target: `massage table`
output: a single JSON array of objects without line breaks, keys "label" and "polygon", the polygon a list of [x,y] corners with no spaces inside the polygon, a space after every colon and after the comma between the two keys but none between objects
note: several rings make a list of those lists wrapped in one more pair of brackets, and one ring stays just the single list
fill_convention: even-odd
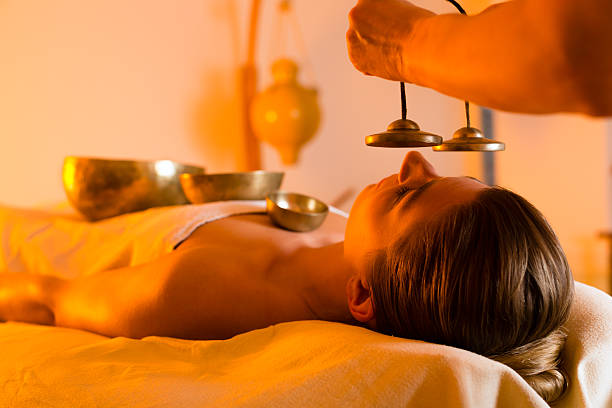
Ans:
[{"label": "massage table", "polygon": [[[519,375],[504,365],[468,351],[446,346],[388,336],[360,327],[324,321],[298,321],[279,324],[238,335],[228,340],[196,341],[159,337],[147,337],[139,340],[120,337],[111,338],[80,330],[12,322],[0,323],[0,407],[463,407],[512,408],[548,406]],[[612,299],[606,293],[576,282],[576,299],[568,324],[569,338],[562,354],[563,366],[571,378],[571,387],[556,407],[570,408],[612,408]],[[28,251],[18,249],[24,242],[33,241],[50,231],[49,223],[63,231],[63,237],[48,241],[66,253],[88,245],[87,224],[73,214],[0,208],[0,270],[8,256],[20,256],[24,267],[52,270],[52,265],[31,247]],[[107,225],[111,233],[128,234],[139,225],[139,213]],[[113,261],[96,255],[97,262],[86,258],[70,261],[90,263],[81,273],[91,273],[108,267]],[[79,270],[77,266],[67,263],[66,258],[54,260],[68,270]],[[102,233],[94,239],[93,247],[99,247],[106,237]],[[32,220],[43,223],[29,229],[23,226]],[[70,272],[63,277],[72,278],[79,272]],[[130,247],[145,251],[145,244]],[[100,251],[108,252],[112,247],[102,247]],[[126,257],[121,251],[115,256]]]}]

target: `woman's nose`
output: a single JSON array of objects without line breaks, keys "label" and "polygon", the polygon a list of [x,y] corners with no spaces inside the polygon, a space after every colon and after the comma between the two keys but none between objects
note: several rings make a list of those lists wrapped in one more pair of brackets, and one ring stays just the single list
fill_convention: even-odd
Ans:
[{"label": "woman's nose", "polygon": [[402,163],[398,176],[398,180],[401,184],[407,181],[416,182],[420,181],[427,182],[434,178],[438,178],[439,176],[431,164],[417,151],[409,151],[406,155]]}]

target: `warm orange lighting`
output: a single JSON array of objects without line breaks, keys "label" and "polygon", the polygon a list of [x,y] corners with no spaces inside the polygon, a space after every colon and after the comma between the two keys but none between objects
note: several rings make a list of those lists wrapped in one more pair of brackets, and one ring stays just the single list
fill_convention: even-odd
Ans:
[{"label": "warm orange lighting", "polygon": [[278,113],[277,115],[276,111],[270,110],[265,113],[265,120],[270,123],[275,123],[278,118]]},{"label": "warm orange lighting", "polygon": [[67,161],[64,166],[63,173],[63,183],[67,191],[71,191],[74,190],[74,185],[76,177],[75,178],[76,172],[76,163],[73,161]]},{"label": "warm orange lighting", "polygon": [[161,160],[156,162],[155,163],[155,168],[156,172],[159,176],[166,177],[173,177],[176,173],[176,169],[173,163],[169,160]]}]

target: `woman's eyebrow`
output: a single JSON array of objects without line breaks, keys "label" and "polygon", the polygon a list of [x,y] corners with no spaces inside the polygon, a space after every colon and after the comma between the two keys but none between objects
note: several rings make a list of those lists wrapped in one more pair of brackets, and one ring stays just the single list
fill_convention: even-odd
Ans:
[{"label": "woman's eyebrow", "polygon": [[411,194],[406,202],[402,204],[402,207],[407,207],[411,206],[418,197],[422,194],[430,187],[441,180],[442,180],[442,178],[438,178],[430,181],[424,184],[418,188]]}]

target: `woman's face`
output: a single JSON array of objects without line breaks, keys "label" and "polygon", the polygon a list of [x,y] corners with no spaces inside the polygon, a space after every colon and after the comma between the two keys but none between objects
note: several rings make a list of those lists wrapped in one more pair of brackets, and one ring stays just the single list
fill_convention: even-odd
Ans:
[{"label": "woman's face", "polygon": [[344,251],[346,259],[357,269],[368,263],[366,257],[375,251],[391,245],[399,237],[410,233],[420,224],[440,215],[450,206],[467,202],[474,199],[480,191],[489,187],[470,177],[440,177],[430,163],[419,152],[411,151],[405,157],[399,172],[383,179],[377,184],[369,185],[360,193],[351,209],[345,234]]}]

